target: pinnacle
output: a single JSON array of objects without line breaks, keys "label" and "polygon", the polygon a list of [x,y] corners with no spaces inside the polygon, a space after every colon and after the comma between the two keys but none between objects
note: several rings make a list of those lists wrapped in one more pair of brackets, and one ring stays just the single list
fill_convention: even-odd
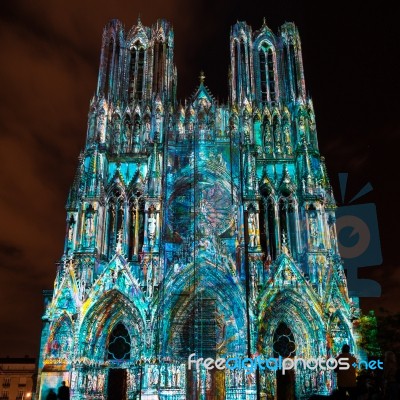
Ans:
[{"label": "pinnacle", "polygon": [[204,84],[205,79],[206,77],[203,70],[201,72],[200,70],[199,81],[200,79],[200,84]]}]

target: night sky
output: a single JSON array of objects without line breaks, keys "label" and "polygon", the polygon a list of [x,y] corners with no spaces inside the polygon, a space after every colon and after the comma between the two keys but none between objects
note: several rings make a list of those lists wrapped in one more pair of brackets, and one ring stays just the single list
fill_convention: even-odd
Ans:
[{"label": "night sky", "polygon": [[65,230],[65,202],[76,168],[78,155],[84,144],[89,102],[96,88],[103,26],[112,18],[120,18],[128,31],[140,14],[143,24],[148,26],[163,17],[173,23],[175,35],[175,61],[178,71],[178,97],[182,100],[193,92],[197,85],[200,69],[205,71],[207,85],[216,98],[226,102],[228,92],[229,40],[230,27],[238,20],[245,20],[256,30],[260,28],[264,16],[269,27],[275,32],[286,20],[297,23],[301,37],[307,90],[313,98],[321,153],[326,157],[328,171],[339,202],[337,173],[349,172],[347,201],[370,181],[375,189],[356,203],[374,202],[377,206],[383,255],[383,266],[362,269],[361,276],[375,279],[382,284],[383,293],[380,298],[361,300],[365,312],[373,308],[379,315],[382,307],[392,313],[400,311],[399,206],[400,123],[399,118],[399,33],[397,16],[393,9],[382,2],[349,1],[345,2],[262,1],[262,8],[251,1],[127,1],[53,1],[35,0],[2,2],[0,13],[0,42],[1,46],[0,155],[1,176],[0,206],[1,218],[0,259],[0,356],[38,355],[42,308],[42,289],[52,288],[55,276],[55,262],[61,257]]}]

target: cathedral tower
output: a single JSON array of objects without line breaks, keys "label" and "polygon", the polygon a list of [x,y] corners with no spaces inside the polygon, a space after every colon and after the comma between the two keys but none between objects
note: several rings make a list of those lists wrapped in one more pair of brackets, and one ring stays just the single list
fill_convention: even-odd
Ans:
[{"label": "cathedral tower", "polygon": [[[206,86],[204,73],[193,95],[182,105],[176,101],[177,74],[173,59],[174,35],[171,25],[163,19],[146,28],[140,21],[127,33],[120,22],[113,19],[104,29],[96,94],[90,102],[86,144],[78,159],[78,168],[66,203],[66,228],[64,252],[59,263],[53,291],[46,291],[38,380],[39,400],[64,380],[70,384],[71,399],[255,399],[282,395],[282,372],[271,370],[222,369],[192,368],[187,359],[226,358],[333,357],[346,342],[357,352],[351,321],[356,311],[357,299],[350,300],[336,240],[334,200],[323,157],[319,153],[313,103],[306,94],[299,33],[294,23],[285,23],[276,35],[265,24],[256,32],[243,21],[232,26],[231,34],[230,98],[228,104],[219,104]],[[290,372],[298,399],[314,393],[327,394],[334,388],[334,373],[329,370],[300,368]]]}]

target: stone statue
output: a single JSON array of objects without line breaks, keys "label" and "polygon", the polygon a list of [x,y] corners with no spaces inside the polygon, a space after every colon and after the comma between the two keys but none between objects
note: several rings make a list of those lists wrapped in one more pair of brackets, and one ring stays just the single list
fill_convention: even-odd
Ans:
[{"label": "stone statue", "polygon": [[248,226],[249,242],[249,246],[252,247],[257,247],[258,243],[257,237],[256,220],[256,216],[254,212],[250,212],[248,218]]},{"label": "stone statue", "polygon": [[156,234],[157,220],[153,210],[151,210],[148,219],[148,228],[147,235],[148,233],[149,246],[152,247],[154,246]]},{"label": "stone statue", "polygon": [[100,143],[104,143],[105,137],[105,116],[104,111],[101,111],[98,116],[97,123],[97,139]]},{"label": "stone statue", "polygon": [[92,245],[92,241],[94,234],[94,228],[93,217],[88,217],[85,222],[85,233],[88,247]]},{"label": "stone statue", "polygon": [[137,120],[136,119],[133,131],[132,150],[135,154],[140,152],[140,122]]},{"label": "stone statue", "polygon": [[158,366],[154,365],[149,372],[149,383],[151,386],[156,385],[158,384],[159,378],[159,371]]},{"label": "stone statue", "polygon": [[314,218],[310,218],[310,231],[311,245],[314,247],[318,247],[318,236],[317,223],[315,219]]}]

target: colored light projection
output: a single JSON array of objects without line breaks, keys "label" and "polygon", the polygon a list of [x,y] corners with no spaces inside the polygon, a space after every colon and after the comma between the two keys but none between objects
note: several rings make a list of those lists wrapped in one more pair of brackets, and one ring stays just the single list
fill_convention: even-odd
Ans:
[{"label": "colored light projection", "polygon": [[140,21],[127,33],[119,21],[113,20],[104,29],[98,87],[90,106],[87,139],[67,201],[67,222],[64,251],[59,263],[53,291],[46,291],[38,382],[41,400],[57,381],[66,380],[73,399],[239,399],[308,397],[312,394],[329,394],[336,384],[333,371],[298,369],[288,379],[279,371],[265,371],[188,369],[188,355],[195,353],[195,358],[242,357],[334,357],[344,343],[350,343],[353,353],[358,351],[351,321],[358,315],[358,298],[349,298],[336,240],[335,203],[323,159],[319,153],[312,100],[306,96],[299,35],[293,23],[285,23],[277,36],[265,24],[255,33],[245,22],[238,22],[231,30],[230,104],[218,104],[206,86],[204,73],[194,94],[181,106],[176,99],[177,72],[173,62],[173,30],[164,19],[147,28]]}]

